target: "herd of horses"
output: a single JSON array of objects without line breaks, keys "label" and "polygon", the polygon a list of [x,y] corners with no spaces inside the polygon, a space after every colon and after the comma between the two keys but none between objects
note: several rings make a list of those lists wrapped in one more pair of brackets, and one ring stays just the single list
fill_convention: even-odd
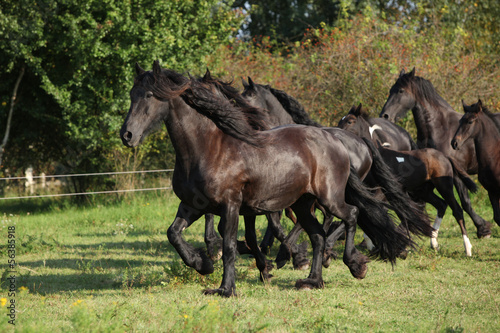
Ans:
[{"label": "herd of horses", "polygon": [[[414,245],[415,237],[431,237],[431,247],[438,248],[437,236],[442,219],[448,205],[461,228],[466,256],[472,256],[471,244],[465,227],[463,209],[473,219],[479,238],[490,237],[492,225],[475,213],[471,206],[469,192],[478,189],[468,175],[478,173],[478,179],[488,192],[493,208],[495,222],[500,225],[499,195],[500,189],[500,119],[485,108],[480,101],[470,107],[464,104],[465,116],[455,112],[438,94],[429,81],[403,71],[392,88],[379,118],[370,118],[360,106],[352,108],[336,127],[324,127],[311,120],[298,101],[284,92],[252,81],[243,82],[244,91],[240,92],[230,83],[212,77],[208,71],[203,77],[195,78],[162,68],[156,60],[151,71],[146,71],[136,64],[136,76],[130,93],[131,105],[120,132],[124,146],[136,147],[163,122],[166,126],[176,154],[172,186],[181,201],[175,218],[167,232],[168,239],[186,264],[202,274],[214,272],[213,262],[222,256],[223,276],[220,288],[203,290],[205,294],[236,295],[235,264],[237,252],[253,254],[262,281],[270,280],[273,264],[265,258],[274,237],[281,242],[276,261],[279,269],[292,257],[296,268],[310,268],[309,277],[296,281],[296,289],[323,288],[322,268],[328,266],[335,255],[331,248],[340,237],[345,236],[344,261],[354,278],[365,278],[369,257],[355,248],[354,239],[357,225],[363,230],[370,256],[393,263]],[[204,215],[206,249],[196,248],[184,240],[181,232]],[[416,144],[406,131],[392,122],[409,110],[413,112],[418,134]],[[267,215],[268,229],[261,244],[257,241],[255,222],[257,215]],[[301,231],[306,232],[312,245],[312,263],[307,259],[306,244],[296,244]],[[288,236],[280,223],[282,211],[296,223]],[[425,210],[426,201],[437,208],[437,215],[433,226]],[[245,241],[237,241],[238,222],[242,214],[245,226]],[[220,216],[217,235],[214,224],[214,215]],[[316,210],[323,212],[323,224],[317,219]],[[460,203],[454,198],[454,187],[459,195]],[[442,198],[433,193],[435,188]]]}]

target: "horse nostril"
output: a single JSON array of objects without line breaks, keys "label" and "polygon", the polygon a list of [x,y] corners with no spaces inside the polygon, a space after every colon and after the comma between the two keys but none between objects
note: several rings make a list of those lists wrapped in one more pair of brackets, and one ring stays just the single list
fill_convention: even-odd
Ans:
[{"label": "horse nostril", "polygon": [[385,114],[384,113],[383,118],[388,119],[389,118],[387,114]]},{"label": "horse nostril", "polygon": [[451,144],[453,149],[455,149],[456,150],[458,146],[458,144],[456,140],[453,140]]},{"label": "horse nostril", "polygon": [[123,134],[123,138],[126,142],[130,142],[132,138],[132,133],[128,131]]}]

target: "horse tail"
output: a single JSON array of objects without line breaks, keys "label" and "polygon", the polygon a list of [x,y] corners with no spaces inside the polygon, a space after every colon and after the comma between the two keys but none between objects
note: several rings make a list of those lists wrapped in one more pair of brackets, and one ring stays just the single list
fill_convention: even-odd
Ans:
[{"label": "horse tail", "polygon": [[[463,188],[462,184],[466,186],[468,190],[474,193],[476,193],[478,189],[477,185],[474,182],[469,176],[463,168],[457,163],[455,159],[448,157],[448,159],[450,162],[452,166],[454,174],[454,183],[457,188],[457,192],[459,188],[459,185],[462,189]],[[457,185],[458,182],[458,186]]]},{"label": "horse tail", "polygon": [[414,247],[414,243],[406,233],[395,225],[393,220],[388,210],[390,208],[387,203],[376,198],[368,187],[360,180],[352,166],[346,189],[346,202],[359,208],[359,213],[357,223],[364,232],[368,235],[375,245],[375,249],[371,253],[372,256],[395,263],[396,258],[409,246]]},{"label": "horse tail", "polygon": [[414,201],[404,189],[402,185],[386,163],[378,150],[370,140],[363,138],[372,153],[373,162],[370,172],[373,178],[382,189],[385,196],[392,208],[401,220],[402,225],[408,229],[412,233],[418,236],[426,236],[430,237],[432,233],[432,229],[429,217],[423,207]]}]

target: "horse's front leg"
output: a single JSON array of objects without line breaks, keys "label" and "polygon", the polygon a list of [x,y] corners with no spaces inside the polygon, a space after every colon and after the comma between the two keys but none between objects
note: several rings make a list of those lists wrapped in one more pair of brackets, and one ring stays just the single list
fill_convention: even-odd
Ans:
[{"label": "horse's front leg", "polygon": [[167,234],[169,240],[181,257],[186,265],[193,268],[201,274],[204,275],[213,273],[214,269],[213,266],[213,262],[206,254],[204,249],[196,249],[182,238],[182,232],[185,228],[189,227],[192,223],[200,218],[202,214],[196,210],[182,203],[179,206],[175,220],[169,228]]},{"label": "horse's front leg", "polygon": [[223,265],[223,277],[221,285],[218,289],[206,289],[203,294],[210,295],[217,294],[224,297],[236,296],[235,275],[235,264],[237,249],[236,243],[237,241],[237,235],[239,215],[239,205],[233,204],[227,206],[221,215],[221,220],[219,226],[219,231],[222,235],[223,239],[223,253],[222,257]]},{"label": "horse's front leg", "polygon": [[255,224],[256,216],[244,216],[245,226],[245,238],[247,243],[251,250],[253,255],[255,258],[257,267],[260,272],[260,281],[266,282],[270,280],[272,276],[269,272],[273,267],[272,263],[267,261],[265,255],[257,243],[257,239],[255,229]]},{"label": "horse's front leg", "polygon": [[205,214],[205,242],[207,246],[207,252],[211,259],[215,261],[220,259],[222,255],[222,238],[218,236],[215,230],[214,223],[214,214]]}]

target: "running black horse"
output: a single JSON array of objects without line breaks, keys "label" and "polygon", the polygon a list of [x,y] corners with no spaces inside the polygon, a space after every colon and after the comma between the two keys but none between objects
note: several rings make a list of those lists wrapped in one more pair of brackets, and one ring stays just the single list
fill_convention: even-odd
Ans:
[{"label": "running black horse", "polygon": [[500,120],[483,105],[481,99],[476,103],[469,106],[463,102],[463,105],[465,113],[460,120],[458,128],[451,142],[451,146],[456,150],[460,150],[466,145],[468,141],[473,141],[478,162],[478,180],[488,192],[489,198],[493,208],[494,218],[495,222],[500,226],[500,125]]},{"label": "running black horse", "polygon": [[[311,211],[315,201],[346,224],[346,245],[343,259],[355,278],[365,278],[368,259],[354,247],[354,237],[357,223],[376,243],[378,257],[393,262],[404,247],[412,245],[412,240],[397,229],[389,214],[385,203],[376,199],[351,169],[348,153],[343,144],[328,132],[316,127],[293,125],[265,131],[267,127],[256,114],[262,111],[256,108],[241,108],[216,93],[214,87],[163,68],[155,60],[152,71],[146,71],[136,65],[137,75],[130,93],[131,106],[120,132],[121,139],[127,147],[136,147],[161,122],[165,123],[176,153],[176,159],[172,183],[174,191],[181,201],[176,217],[167,233],[168,238],[186,264],[202,274],[213,273],[213,262],[202,252],[197,250],[183,239],[181,232],[207,212],[221,216],[219,228],[223,238],[223,277],[219,289],[206,289],[204,294],[236,295],[235,268],[238,215],[256,215],[280,211],[287,207],[291,207],[310,238],[313,248],[313,260],[308,278],[297,281],[296,288],[324,288],[322,276],[322,256],[324,249],[324,230]],[[259,270],[265,270],[265,263],[258,263]]]},{"label": "running black horse", "polygon": [[[473,140],[468,140],[460,150],[453,150],[450,143],[457,128],[462,115],[454,110],[438,93],[432,84],[427,80],[415,75],[415,69],[408,73],[402,70],[397,80],[390,90],[389,96],[379,116],[394,122],[411,109],[417,129],[417,144],[419,148],[434,148],[457,161],[458,165],[470,174],[476,174],[478,170],[478,164]],[[477,229],[477,238],[491,237],[491,223],[485,220],[474,211],[468,198],[461,202],[464,209],[472,219]]]},{"label": "running black horse", "polygon": [[[348,150],[351,163],[361,179],[369,178],[369,183],[373,186],[380,186],[404,226],[408,227],[413,234],[431,236],[431,230],[429,226],[428,218],[420,207],[412,200],[395,179],[394,175],[390,169],[384,162],[375,147],[352,133],[338,128],[325,128],[324,129],[340,140]],[[255,84],[249,76],[247,83],[243,80],[244,90],[242,94],[249,102],[253,106],[261,108],[267,111],[268,119],[278,119],[283,122],[290,121],[306,125],[319,127],[319,124],[310,119],[302,105],[294,98],[281,90],[275,89],[268,85]],[[276,259],[279,269],[289,260],[291,255],[294,257],[294,268],[300,268],[303,261],[296,260],[296,256],[303,257],[295,243],[299,236],[302,229],[300,225],[296,224],[290,233],[282,243]],[[411,138],[407,132],[392,123],[380,119],[377,123],[384,127],[387,133],[393,134],[394,138],[390,138],[391,142],[398,143],[402,148],[412,147]],[[334,231],[335,223],[330,228],[323,265],[327,268],[333,255],[331,248],[343,230],[342,226]]]}]

